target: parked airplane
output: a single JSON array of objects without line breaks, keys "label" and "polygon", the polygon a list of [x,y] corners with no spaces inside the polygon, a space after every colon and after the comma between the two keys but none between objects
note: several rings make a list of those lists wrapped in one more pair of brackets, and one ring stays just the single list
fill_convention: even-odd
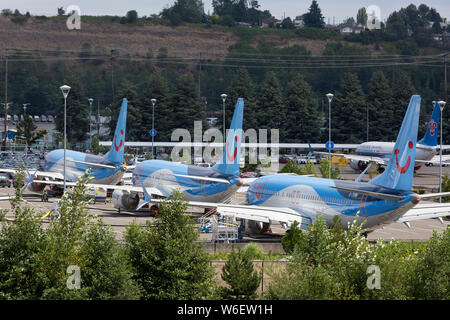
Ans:
[{"label": "parked airplane", "polygon": [[[363,171],[371,161],[372,162],[376,163],[382,171],[387,164],[394,148],[394,142],[381,142],[371,141],[369,142],[364,142],[357,147],[354,154],[343,154],[333,153],[332,156],[341,156],[350,159],[350,167],[357,171]],[[420,169],[423,164],[430,162],[436,164],[436,159],[432,159],[439,151],[437,144],[440,109],[438,102],[436,102],[427,129],[425,136],[421,140],[417,142],[416,149],[415,164],[414,166],[415,170]],[[444,156],[443,161],[449,160],[450,158]]]},{"label": "parked airplane", "polygon": [[[164,197],[170,196],[175,189],[181,190],[185,200],[189,201],[222,202],[231,196],[242,184],[239,174],[243,117],[244,102],[242,98],[238,98],[231,124],[223,150],[223,155],[222,162],[215,165],[209,168],[192,165],[188,165],[161,160],[149,160],[138,163],[133,171],[132,181],[134,186],[149,188],[153,191],[149,192]],[[134,209],[137,205],[137,201],[130,201],[130,196],[137,200],[136,196],[124,190],[115,190],[113,194],[114,204],[116,208]],[[140,204],[137,210],[146,204],[151,202],[151,195],[145,191],[145,201]]]},{"label": "parked airplane", "polygon": [[450,194],[450,192],[419,195],[411,191],[413,178],[420,105],[420,96],[414,95],[411,99],[386,170],[381,174],[367,183],[356,181],[345,181],[284,174],[269,175],[257,179],[251,184],[247,193],[249,205],[215,204],[203,204],[209,207],[215,207],[221,215],[230,215],[259,223],[261,227],[268,228],[270,221],[278,221],[287,227],[294,221],[298,221],[302,229],[306,229],[316,218],[319,213],[323,216],[328,225],[332,226],[334,216],[340,217],[344,228],[357,217],[358,224],[365,220],[364,227],[370,230],[395,221],[408,222],[412,220],[432,218],[439,218],[450,214],[450,206],[446,204],[433,203],[424,205],[419,203],[422,199]]},{"label": "parked airplane", "polygon": [[[71,182],[75,182],[79,176],[84,175],[89,168],[93,177],[92,183],[97,184],[116,184],[120,182],[124,173],[126,168],[123,163],[124,147],[126,128],[127,104],[127,99],[124,98],[122,104],[111,147],[108,153],[103,156],[99,156],[70,150],[66,150],[66,181]],[[56,181],[51,181],[35,180],[36,176],[40,179],[47,178],[59,180],[64,180],[64,149],[58,149],[48,153],[45,157],[44,171],[37,171],[27,177],[27,187],[32,191],[40,191],[44,188],[46,184],[61,184]],[[7,172],[16,173],[15,169],[0,169],[0,172]]]}]

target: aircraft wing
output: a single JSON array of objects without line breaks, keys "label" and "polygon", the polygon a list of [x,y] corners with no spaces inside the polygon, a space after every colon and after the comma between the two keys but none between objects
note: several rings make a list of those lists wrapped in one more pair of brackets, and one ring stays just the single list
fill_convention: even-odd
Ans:
[{"label": "aircraft wing", "polygon": [[[59,179],[63,180],[64,178],[64,176],[60,173],[55,172],[39,171],[34,172],[33,170],[33,175],[40,177],[46,177],[55,179]],[[4,172],[9,173],[16,174],[18,170],[14,169],[6,169],[0,168],[0,172]]]},{"label": "aircraft wing", "polygon": [[[440,164],[440,157],[438,154],[436,157],[435,155],[432,159],[428,160],[414,160],[417,162],[427,163],[431,163],[431,164],[439,166]],[[442,162],[444,165],[448,165],[450,160],[450,155],[442,155]]]},{"label": "aircraft wing", "polygon": [[[305,213],[304,214],[290,208],[284,207],[269,207],[250,205],[225,204],[219,203],[195,202],[189,202],[189,206],[195,206],[209,208],[216,208],[217,212],[223,215],[233,216],[233,217],[255,221],[260,222],[269,223],[273,221],[277,221],[288,226],[290,226],[294,221],[298,221],[302,226],[306,226],[312,223],[312,221],[309,214]],[[159,199],[155,202],[161,201]]]},{"label": "aircraft wing", "polygon": [[[143,191],[142,187],[133,186],[129,185],[118,185],[96,184],[90,184],[90,183],[86,186],[91,189],[100,189],[119,190],[126,191],[130,192],[143,193]],[[38,180],[34,180],[35,183],[40,183],[52,185],[64,185],[64,181],[52,181]],[[154,188],[150,188],[146,187],[146,189],[149,193],[154,195],[163,196],[163,195],[158,189]],[[66,186],[68,186],[72,187],[76,185],[76,182],[66,182]]]},{"label": "aircraft wing", "polygon": [[[346,158],[350,160],[367,162],[367,163],[371,162],[375,162],[376,164],[383,165],[387,165],[389,161],[388,159],[384,159],[380,157],[373,157],[361,155],[347,154],[336,153],[332,153],[331,156],[337,156]],[[324,152],[314,152],[317,154],[325,155],[329,155],[328,153]]]},{"label": "aircraft wing", "polygon": [[425,202],[420,203],[408,211],[396,221],[407,223],[411,221],[435,218],[439,218],[445,216],[450,216],[450,203]]}]

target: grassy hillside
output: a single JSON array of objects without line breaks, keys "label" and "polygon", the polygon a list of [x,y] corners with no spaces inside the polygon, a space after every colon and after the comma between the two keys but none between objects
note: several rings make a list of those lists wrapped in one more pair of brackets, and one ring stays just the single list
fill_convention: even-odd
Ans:
[{"label": "grassy hillside", "polygon": [[[5,48],[44,50],[60,50],[79,51],[86,47],[90,47],[93,52],[108,54],[112,48],[125,54],[145,56],[151,50],[156,54],[160,48],[167,48],[170,56],[197,58],[201,54],[203,58],[210,59],[225,57],[228,47],[242,40],[248,40],[251,44],[256,46],[259,42],[271,42],[279,47],[289,47],[295,45],[302,45],[313,55],[321,55],[327,42],[338,41],[342,39],[338,33],[327,39],[313,39],[296,34],[294,30],[286,30],[237,27],[230,28],[222,26],[190,25],[175,27],[151,24],[128,25],[93,17],[82,17],[81,24],[81,30],[67,30],[65,17],[57,17],[47,18],[31,17],[22,23],[13,23],[9,17],[0,16],[0,47]],[[367,47],[374,55],[383,52],[374,50],[374,45],[364,45],[352,43],[356,46]]]}]

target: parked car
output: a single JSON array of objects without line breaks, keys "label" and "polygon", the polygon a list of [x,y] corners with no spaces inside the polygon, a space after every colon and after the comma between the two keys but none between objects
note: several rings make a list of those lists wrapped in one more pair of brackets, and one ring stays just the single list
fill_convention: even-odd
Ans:
[{"label": "parked car", "polygon": [[5,175],[0,175],[0,186],[3,187],[9,187],[7,188],[11,187],[11,182],[9,178],[9,176]]},{"label": "parked car", "polygon": [[240,178],[254,178],[258,177],[258,174],[255,172],[244,172],[246,173],[242,173],[240,176]]}]

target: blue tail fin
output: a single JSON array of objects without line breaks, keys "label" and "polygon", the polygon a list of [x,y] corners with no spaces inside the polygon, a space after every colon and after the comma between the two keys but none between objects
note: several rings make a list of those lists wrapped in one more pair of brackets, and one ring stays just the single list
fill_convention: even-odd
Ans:
[{"label": "blue tail fin", "polygon": [[213,170],[217,171],[221,173],[238,176],[239,174],[241,148],[243,117],[244,101],[242,98],[238,98],[230,128],[228,132],[226,143],[223,150],[223,156],[222,163],[217,164],[213,166]]},{"label": "blue tail fin", "polygon": [[371,180],[369,183],[392,189],[405,190],[411,191],[412,187],[412,183],[413,179],[417,137],[420,108],[420,103],[421,99],[419,95],[413,95],[411,99],[399,133],[396,141],[395,146],[387,167],[385,171],[380,175]]},{"label": "blue tail fin", "polygon": [[123,100],[121,108],[114,135],[111,147],[109,151],[105,156],[106,159],[115,163],[123,163],[126,127],[127,105],[127,99],[123,97]]},{"label": "blue tail fin", "polygon": [[440,112],[440,107],[437,101],[436,100],[435,104],[430,121],[429,121],[426,133],[425,136],[417,143],[429,146],[437,146],[438,131]]},{"label": "blue tail fin", "polygon": [[305,156],[308,158],[310,158],[313,154],[314,151],[312,147],[311,146],[310,142],[308,140],[307,142],[309,146],[309,151],[307,155]]}]

